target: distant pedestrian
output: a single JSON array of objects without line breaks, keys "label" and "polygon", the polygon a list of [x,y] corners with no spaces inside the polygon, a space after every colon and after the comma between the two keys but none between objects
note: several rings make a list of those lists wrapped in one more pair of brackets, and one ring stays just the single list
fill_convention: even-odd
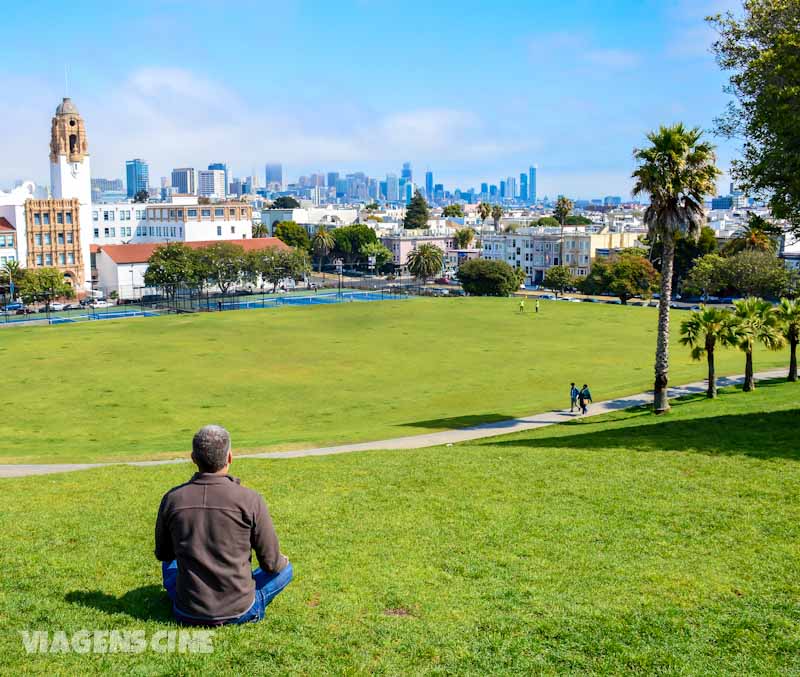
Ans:
[{"label": "distant pedestrian", "polygon": [[580,409],[583,415],[586,415],[588,412],[588,404],[592,402],[592,397],[589,388],[587,384],[583,384],[578,396]]},{"label": "distant pedestrian", "polygon": [[540,308],[540,302],[537,298],[535,305],[535,311],[538,315]]},{"label": "distant pedestrian", "polygon": [[524,313],[524,299],[520,299],[519,304],[519,311],[520,313]]},{"label": "distant pedestrian", "polygon": [[571,406],[570,411],[573,412],[578,407],[578,403],[579,391],[574,382],[572,382],[570,386],[570,396]]}]

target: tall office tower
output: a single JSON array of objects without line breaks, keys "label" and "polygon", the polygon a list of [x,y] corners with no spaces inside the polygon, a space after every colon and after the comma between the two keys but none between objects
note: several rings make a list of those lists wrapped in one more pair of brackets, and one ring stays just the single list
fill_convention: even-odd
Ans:
[{"label": "tall office tower", "polygon": [[231,195],[240,196],[243,194],[243,182],[241,178],[233,178],[229,187],[229,192]]},{"label": "tall office tower", "polygon": [[399,184],[398,177],[394,174],[387,174],[386,181],[387,185],[386,192],[386,199],[390,202],[396,202],[400,199]]},{"label": "tall office tower", "polygon": [[200,170],[198,173],[198,195],[205,197],[209,197],[221,199],[225,197],[225,189],[224,184],[225,178],[225,174],[223,170]]},{"label": "tall office tower", "polygon": [[370,177],[368,185],[368,194],[369,198],[375,200],[379,199],[380,195],[379,193],[380,189],[378,180]]},{"label": "tall office tower", "polygon": [[512,177],[507,177],[506,184],[506,190],[507,194],[506,197],[510,199],[514,199],[517,197],[516,178]]},{"label": "tall office tower", "polygon": [[274,186],[278,186],[277,190],[281,190],[283,186],[282,169],[282,165],[277,163],[269,163],[265,165],[265,174],[266,186],[269,190]]},{"label": "tall office tower", "polygon": [[408,181],[405,185],[405,202],[409,204],[415,193],[415,186],[412,181]]},{"label": "tall office tower", "polygon": [[149,167],[145,161],[137,158],[132,160],[126,161],[127,198],[132,198],[140,191],[149,191]]},{"label": "tall office tower", "polygon": [[507,192],[507,187],[506,182],[505,180],[501,180],[499,186],[499,196],[502,200],[508,197]]},{"label": "tall office tower", "polygon": [[224,197],[227,193],[229,189],[229,184],[230,180],[228,168],[226,163],[213,163],[208,165],[208,170],[222,170],[224,173],[224,189],[225,193],[220,197]]},{"label": "tall office tower", "polygon": [[488,183],[484,182],[482,183],[481,184],[480,191],[481,195],[488,195]]},{"label": "tall office tower", "polygon": [[528,178],[527,174],[523,172],[524,173],[520,173],[519,196],[520,200],[524,201],[528,201]]},{"label": "tall office tower", "polygon": [[328,172],[327,177],[327,186],[330,188],[336,186],[336,183],[339,179],[339,172]]},{"label": "tall office tower", "polygon": [[185,195],[195,195],[197,191],[195,172],[194,168],[177,168],[172,170],[171,177],[171,185],[176,189],[177,193]]},{"label": "tall office tower", "polygon": [[529,201],[533,203],[537,202],[537,165],[532,165],[529,169],[528,196]]},{"label": "tall office tower", "polygon": [[401,179],[404,179],[408,183],[412,181],[412,171],[410,162],[404,162],[402,168],[401,175]]},{"label": "tall office tower", "polygon": [[432,171],[427,171],[425,175],[425,187],[426,197],[429,201],[434,199],[434,195],[433,188],[434,185],[433,180],[433,175]]},{"label": "tall office tower", "polygon": [[496,200],[498,196],[498,187],[493,184],[489,186],[489,196],[491,200]]}]

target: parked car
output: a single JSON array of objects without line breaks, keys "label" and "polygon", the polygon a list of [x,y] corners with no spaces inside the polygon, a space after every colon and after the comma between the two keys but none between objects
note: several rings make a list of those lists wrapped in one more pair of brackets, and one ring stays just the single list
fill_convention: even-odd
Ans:
[{"label": "parked car", "polygon": [[441,278],[437,278],[433,281],[437,284],[446,285],[451,284],[451,282],[448,278],[444,277],[439,277]]},{"label": "parked car", "polygon": [[32,314],[35,312],[32,308],[25,306],[15,311],[16,316],[17,315],[27,315]]},{"label": "parked car", "polygon": [[540,294],[537,298],[544,300],[555,300],[556,296],[554,294],[548,293],[544,293],[546,294]]},{"label": "parked car", "polygon": [[103,299],[98,299],[89,304],[93,308],[107,308],[112,306],[111,303]]},{"label": "parked car", "polygon": [[81,308],[80,304],[70,303],[66,303],[68,304],[64,304],[63,310],[67,311],[68,310],[76,310]]},{"label": "parked car", "polygon": [[58,302],[54,302],[50,304],[50,310],[55,312],[59,312],[64,310],[65,308],[65,304],[63,303]]}]

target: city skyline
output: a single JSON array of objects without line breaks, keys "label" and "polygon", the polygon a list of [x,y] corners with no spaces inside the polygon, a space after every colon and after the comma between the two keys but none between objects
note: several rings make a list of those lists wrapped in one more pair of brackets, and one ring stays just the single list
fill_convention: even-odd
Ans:
[{"label": "city skyline", "polygon": [[[262,175],[265,161],[281,162],[287,177],[326,172],[358,172],[381,178],[411,160],[420,178],[429,166],[440,183],[464,189],[517,176],[533,161],[541,167],[538,195],[630,195],[631,151],[651,128],[677,119],[708,129],[728,100],[722,89],[725,79],[707,49],[712,38],[702,16],[735,6],[724,0],[618,3],[611,7],[595,7],[580,1],[557,7],[503,1],[493,4],[491,13],[479,11],[481,3],[461,3],[453,20],[454,3],[444,1],[419,21],[384,3],[362,0],[321,8],[300,2],[268,10],[244,3],[247,19],[203,11],[193,13],[122,3],[110,18],[99,3],[85,3],[57,26],[44,25],[20,13],[9,18],[9,62],[0,82],[16,94],[9,121],[19,132],[10,139],[0,175],[2,186],[27,177],[46,184],[38,159],[40,131],[47,128],[53,102],[65,92],[64,65],[69,68],[69,92],[94,131],[89,148],[95,177],[118,178],[125,159],[141,157],[150,164],[151,183],[178,167],[204,168],[218,161],[226,162],[230,176]],[[286,63],[272,64],[243,28],[260,17],[284,22],[286,30],[275,36],[269,53],[291,53]],[[389,72],[378,63],[390,58],[386,43],[401,43],[410,62],[429,65],[427,74],[419,75],[417,67]],[[191,68],[177,67],[180,48],[165,37],[177,29],[199,52]],[[34,34],[61,45],[69,57],[43,55],[25,36]],[[726,169],[735,150],[732,144],[716,137],[721,168]],[[125,26],[136,30],[137,40],[119,43],[113,36]],[[96,66],[97,49],[107,50],[103,69]],[[457,28],[451,35],[436,30],[441,21]],[[100,21],[109,31],[96,31]],[[429,44],[436,32],[436,50]]]}]

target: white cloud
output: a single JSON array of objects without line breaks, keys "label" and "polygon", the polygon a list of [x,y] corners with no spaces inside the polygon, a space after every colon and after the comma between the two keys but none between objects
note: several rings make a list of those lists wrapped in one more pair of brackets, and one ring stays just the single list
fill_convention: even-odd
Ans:
[{"label": "white cloud", "polygon": [[641,64],[641,56],[638,52],[624,48],[599,44],[587,33],[578,31],[574,32],[557,32],[538,35],[529,41],[529,50],[532,61],[538,67],[548,68],[554,67],[561,73],[576,73],[597,75],[597,68],[610,72],[618,72],[630,70]]}]

